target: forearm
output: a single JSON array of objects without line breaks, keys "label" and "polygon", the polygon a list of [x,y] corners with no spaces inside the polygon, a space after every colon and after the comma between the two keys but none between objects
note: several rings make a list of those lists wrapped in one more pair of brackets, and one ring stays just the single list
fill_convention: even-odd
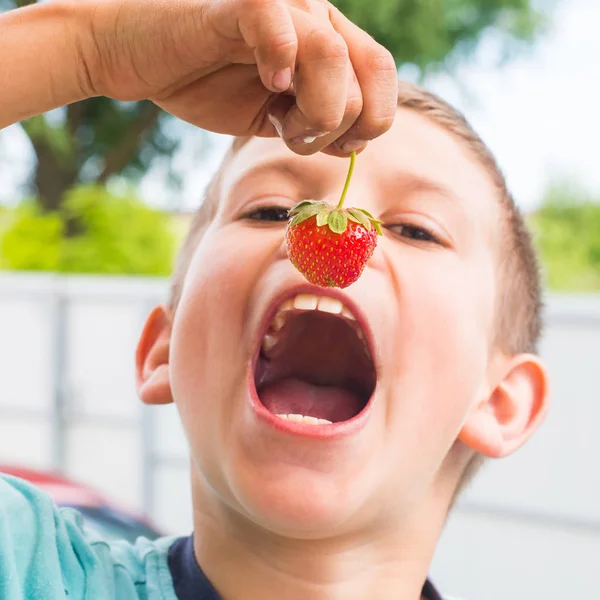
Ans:
[{"label": "forearm", "polygon": [[27,118],[88,97],[91,93],[85,65],[83,43],[89,43],[85,37],[91,6],[86,0],[76,2],[49,2],[0,14],[0,129]]}]

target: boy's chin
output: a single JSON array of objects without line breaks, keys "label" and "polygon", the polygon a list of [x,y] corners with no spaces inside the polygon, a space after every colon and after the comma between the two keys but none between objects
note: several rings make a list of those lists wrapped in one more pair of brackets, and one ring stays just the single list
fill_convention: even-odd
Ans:
[{"label": "boy's chin", "polygon": [[351,482],[332,481],[331,475],[304,472],[300,472],[268,481],[240,481],[240,487],[235,494],[243,514],[263,529],[274,534],[297,539],[318,539],[335,535],[345,532],[347,528],[359,515],[361,506],[367,494],[361,493],[359,481]]}]

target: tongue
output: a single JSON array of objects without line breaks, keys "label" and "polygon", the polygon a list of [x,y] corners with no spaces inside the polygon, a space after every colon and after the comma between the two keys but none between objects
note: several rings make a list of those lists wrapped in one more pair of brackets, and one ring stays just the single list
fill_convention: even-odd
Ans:
[{"label": "tongue", "polygon": [[260,400],[267,409],[274,414],[299,414],[328,420],[332,422],[340,422],[348,420],[358,414],[363,407],[363,403],[358,395],[344,388],[333,386],[319,386],[300,380],[292,378],[287,378],[266,385],[260,392]]}]

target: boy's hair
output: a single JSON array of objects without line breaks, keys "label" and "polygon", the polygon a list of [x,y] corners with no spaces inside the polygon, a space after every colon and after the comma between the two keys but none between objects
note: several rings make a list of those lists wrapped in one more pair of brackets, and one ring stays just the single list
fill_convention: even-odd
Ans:
[{"label": "boy's hair", "polygon": [[[496,300],[494,347],[508,355],[536,353],[542,326],[542,289],[538,264],[532,240],[523,217],[507,187],[506,181],[493,155],[462,114],[436,95],[410,83],[399,82],[398,107],[412,110],[426,117],[462,141],[482,167],[486,170],[496,189],[500,219],[500,246],[497,253],[499,291]],[[169,300],[170,307],[174,310],[179,302],[185,277],[192,257],[206,227],[215,216],[218,205],[220,182],[224,168],[232,156],[249,138],[236,138],[228,151],[220,168],[207,188],[204,201],[194,216],[188,235],[183,244],[175,266]],[[475,454],[465,469],[453,498],[452,503],[470,482],[483,463],[483,455]]]}]

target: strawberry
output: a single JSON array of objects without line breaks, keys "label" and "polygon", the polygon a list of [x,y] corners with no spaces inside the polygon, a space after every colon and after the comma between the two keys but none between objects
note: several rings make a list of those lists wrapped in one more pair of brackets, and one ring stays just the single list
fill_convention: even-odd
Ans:
[{"label": "strawberry", "polygon": [[290,219],[286,232],[287,251],[291,262],[304,276],[309,282],[324,287],[335,287],[344,288],[355,282],[362,273],[377,244],[377,236],[382,234],[380,222],[364,209],[356,208],[342,208],[354,167],[355,153],[352,153],[348,175],[339,203],[335,207],[323,201],[305,200],[295,205],[289,212]]}]

